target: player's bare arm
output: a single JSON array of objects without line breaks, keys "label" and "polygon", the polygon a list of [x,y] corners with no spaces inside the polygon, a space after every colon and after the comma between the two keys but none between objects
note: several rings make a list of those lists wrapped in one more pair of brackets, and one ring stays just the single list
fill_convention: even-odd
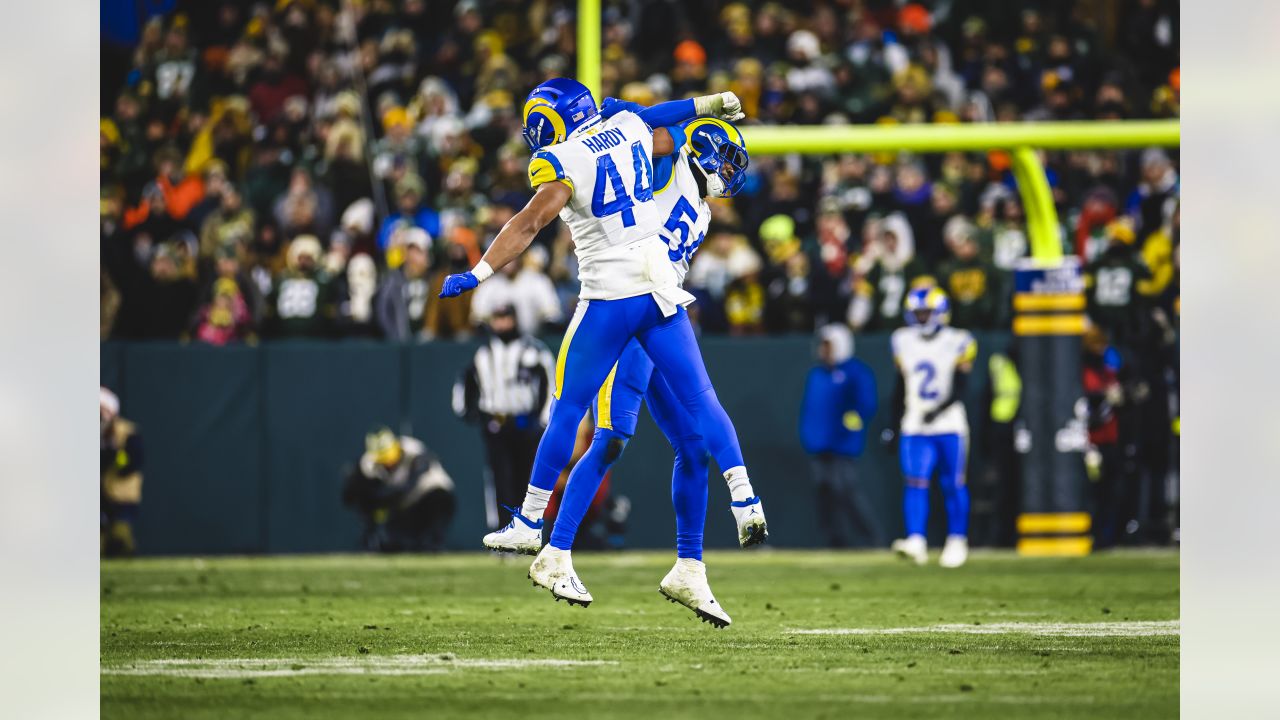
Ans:
[{"label": "player's bare arm", "polygon": [[662,157],[670,155],[675,152],[675,141],[666,127],[658,128],[653,131],[653,150],[652,154],[654,158]]},{"label": "player's bare arm", "polygon": [[536,234],[550,222],[570,200],[573,190],[563,182],[549,182],[539,186],[530,202],[506,223],[475,268],[469,272],[450,275],[445,279],[440,294],[441,298],[455,297],[471,289],[513,260],[526,250]]}]

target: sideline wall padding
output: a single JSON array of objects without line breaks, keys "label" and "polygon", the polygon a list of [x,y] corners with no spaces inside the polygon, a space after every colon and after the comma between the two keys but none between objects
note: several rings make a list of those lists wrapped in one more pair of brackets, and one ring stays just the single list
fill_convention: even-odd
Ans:
[{"label": "sideline wall padding", "polygon": [[[421,439],[438,455],[457,486],[458,511],[447,540],[452,549],[477,549],[485,527],[483,482],[485,462],[479,429],[455,418],[450,403],[453,381],[474,352],[476,342],[403,345],[368,342],[293,342],[233,348],[157,343],[106,343],[101,346],[100,379],[120,395],[123,415],[141,425],[146,449],[144,500],[137,533],[142,553],[158,554],[358,551],[359,523],[339,501],[343,467],[357,463],[366,431],[380,422]],[[703,352],[718,394],[737,427],[756,490],[765,498],[773,545],[802,548],[820,543],[814,516],[815,495],[807,458],[798,443],[797,428],[804,376],[813,361],[810,337],[704,338]],[[631,499],[628,546],[671,549],[674,543],[674,519],[670,501],[671,449],[647,416],[613,472],[614,491]],[[889,537],[901,532],[901,484],[896,460],[875,441],[886,422],[894,375],[887,334],[858,337],[856,354],[875,370],[881,402],[859,475]],[[726,485],[712,466],[706,538],[708,548],[736,547]],[[979,335],[980,352],[968,400],[975,435],[981,432],[979,398],[986,381],[986,357],[1007,345],[1008,335]],[[939,512],[935,513],[930,535],[943,533]],[[554,353],[557,338],[547,338]]]}]

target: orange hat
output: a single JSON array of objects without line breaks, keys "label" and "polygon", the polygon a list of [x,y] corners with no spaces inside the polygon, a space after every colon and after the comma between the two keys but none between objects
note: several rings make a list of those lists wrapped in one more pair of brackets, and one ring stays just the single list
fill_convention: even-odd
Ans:
[{"label": "orange hat", "polygon": [[1176,67],[1169,73],[1169,86],[1176,92],[1180,92],[1180,67]]},{"label": "orange hat", "polygon": [[931,17],[928,10],[918,3],[910,3],[902,8],[899,13],[899,23],[902,29],[912,31],[918,34],[923,34],[929,32],[932,22]]},{"label": "orange hat", "polygon": [[676,61],[696,65],[705,65],[707,58],[706,50],[698,43],[692,40],[685,40],[677,45],[674,51],[673,56]]}]

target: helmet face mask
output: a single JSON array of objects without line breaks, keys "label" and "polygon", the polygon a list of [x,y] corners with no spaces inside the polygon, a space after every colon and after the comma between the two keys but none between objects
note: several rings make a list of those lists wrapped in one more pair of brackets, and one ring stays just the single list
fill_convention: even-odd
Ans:
[{"label": "helmet face mask", "polygon": [[935,286],[916,288],[908,293],[904,303],[904,318],[908,326],[919,327],[928,335],[932,335],[949,323],[950,309],[949,300],[944,290]]},{"label": "helmet face mask", "polygon": [[726,198],[735,196],[745,185],[749,156],[742,142],[740,133],[729,123],[714,119],[702,119],[689,126],[689,142],[694,166],[700,171],[705,182],[708,197]]},{"label": "helmet face mask", "polygon": [[599,114],[595,101],[588,88],[577,81],[567,78],[554,78],[537,86],[529,95],[524,106],[524,121],[522,134],[531,152],[563,141],[574,132]]}]

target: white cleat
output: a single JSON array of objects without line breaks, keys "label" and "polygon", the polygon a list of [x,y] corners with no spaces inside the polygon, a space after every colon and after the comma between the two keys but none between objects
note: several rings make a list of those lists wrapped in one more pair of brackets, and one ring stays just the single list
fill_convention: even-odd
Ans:
[{"label": "white cleat", "polygon": [[945,568],[958,568],[966,563],[968,552],[967,536],[956,535],[949,535],[946,540],[940,559],[940,565]]},{"label": "white cleat", "polygon": [[508,525],[497,531],[486,534],[482,541],[486,548],[500,552],[507,552],[533,555],[537,554],[542,546],[542,539],[543,519],[534,522],[526,518],[517,509],[512,512],[512,518]]},{"label": "white cleat", "polygon": [[904,539],[894,540],[890,547],[900,557],[913,561],[917,565],[924,565],[927,561],[927,544],[923,535],[911,535]]},{"label": "white cleat", "polygon": [[760,498],[756,496],[742,501],[735,501],[731,503],[731,509],[737,525],[740,547],[745,548],[763,543],[768,537],[767,525]]},{"label": "white cleat", "polygon": [[580,605],[585,607],[592,602],[593,598],[575,572],[572,565],[570,551],[560,550],[548,544],[537,555],[530,567],[528,576],[536,586],[549,590],[556,601],[565,600],[571,605]]},{"label": "white cleat", "polygon": [[689,559],[679,559],[671,570],[660,583],[660,593],[673,603],[681,604],[693,611],[697,617],[719,629],[726,627],[731,624],[731,619],[715,599],[707,582],[705,566],[701,561]]}]

